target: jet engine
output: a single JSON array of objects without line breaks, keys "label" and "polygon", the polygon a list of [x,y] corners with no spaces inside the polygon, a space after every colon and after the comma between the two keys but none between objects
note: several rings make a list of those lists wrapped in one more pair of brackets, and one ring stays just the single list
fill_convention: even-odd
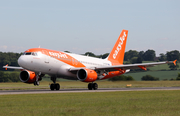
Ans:
[{"label": "jet engine", "polygon": [[98,77],[96,71],[89,69],[80,69],[77,73],[77,77],[80,81],[87,82],[94,82],[97,78]]},{"label": "jet engine", "polygon": [[[34,83],[36,80],[36,76],[35,72],[25,70],[21,72],[19,77],[22,82],[27,83]],[[43,78],[44,74],[43,74],[41,75],[40,75],[38,80],[40,81],[41,79],[42,76]]]}]

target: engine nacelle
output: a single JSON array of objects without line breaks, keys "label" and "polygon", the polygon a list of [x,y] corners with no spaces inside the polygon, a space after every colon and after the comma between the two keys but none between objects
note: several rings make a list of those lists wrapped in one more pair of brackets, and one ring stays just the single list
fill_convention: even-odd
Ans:
[{"label": "engine nacelle", "polygon": [[[25,70],[21,72],[19,76],[20,80],[25,83],[34,83],[36,80],[36,76],[35,72]],[[45,75],[43,74],[41,75],[40,75],[38,80],[41,80],[41,76],[42,77]]]},{"label": "engine nacelle", "polygon": [[77,77],[80,81],[87,82],[93,82],[98,79],[96,78],[98,77],[96,71],[89,69],[80,69],[77,73]]}]

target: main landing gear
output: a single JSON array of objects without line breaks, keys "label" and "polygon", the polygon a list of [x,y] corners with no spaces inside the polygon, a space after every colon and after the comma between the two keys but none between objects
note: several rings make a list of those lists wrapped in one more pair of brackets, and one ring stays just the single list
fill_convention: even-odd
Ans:
[{"label": "main landing gear", "polygon": [[56,77],[51,77],[51,80],[54,82],[50,85],[50,89],[53,90],[59,90],[60,88],[60,87],[59,83],[56,83]]},{"label": "main landing gear", "polygon": [[59,90],[60,88],[60,87],[59,83],[54,83],[56,84],[52,83],[50,86],[50,89],[53,90]]},{"label": "main landing gear", "polygon": [[96,90],[98,89],[98,84],[96,83],[89,83],[88,85],[88,89],[91,90],[93,89]]}]

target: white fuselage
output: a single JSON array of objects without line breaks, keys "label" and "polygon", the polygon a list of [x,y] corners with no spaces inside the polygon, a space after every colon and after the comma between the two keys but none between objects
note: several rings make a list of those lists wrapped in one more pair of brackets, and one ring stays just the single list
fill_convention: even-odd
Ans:
[{"label": "white fuselage", "polygon": [[[105,59],[101,59],[87,56],[80,55],[69,53],[64,53],[69,56],[61,56],[51,53],[50,54],[50,55],[43,54],[42,52],[37,52],[34,54],[27,54],[21,55],[19,59],[18,60],[18,64],[25,69],[35,72],[40,72],[43,74],[47,74],[53,76],[55,76],[61,78],[73,79],[77,79],[77,78],[76,74],[74,74],[68,71],[71,67],[77,67],[75,66],[79,63],[83,64],[85,67],[91,69],[92,67],[101,66],[111,66],[111,62]],[[63,61],[65,61],[72,62],[68,64]],[[67,57],[70,56],[72,57]],[[61,53],[62,55],[62,52]]]}]

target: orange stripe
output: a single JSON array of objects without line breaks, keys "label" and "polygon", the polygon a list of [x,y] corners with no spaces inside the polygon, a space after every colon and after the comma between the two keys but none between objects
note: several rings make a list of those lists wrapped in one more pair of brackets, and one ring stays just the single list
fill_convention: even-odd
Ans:
[{"label": "orange stripe", "polygon": [[41,52],[41,53],[51,57],[52,58],[54,58],[60,61],[75,67],[85,67],[85,65],[84,65],[76,59],[69,55],[63,52],[52,50],[45,49],[41,48],[34,48],[30,49],[24,52]]}]

